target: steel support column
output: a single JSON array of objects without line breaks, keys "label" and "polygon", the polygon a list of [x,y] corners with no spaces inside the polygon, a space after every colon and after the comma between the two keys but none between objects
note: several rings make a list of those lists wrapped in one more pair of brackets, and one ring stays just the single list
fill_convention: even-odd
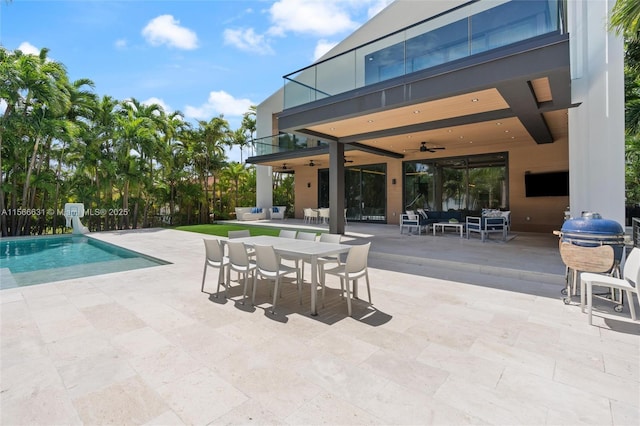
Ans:
[{"label": "steel support column", "polygon": [[344,234],[345,230],[344,210],[345,200],[345,192],[344,153],[344,144],[334,141],[329,141],[329,198],[330,214],[329,227],[330,233],[337,234]]}]

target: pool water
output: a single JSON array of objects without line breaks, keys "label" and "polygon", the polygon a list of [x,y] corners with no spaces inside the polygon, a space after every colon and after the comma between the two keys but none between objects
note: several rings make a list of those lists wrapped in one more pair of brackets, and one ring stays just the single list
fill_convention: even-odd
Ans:
[{"label": "pool water", "polygon": [[63,280],[156,266],[166,264],[167,262],[82,235],[62,235],[60,236],[28,237],[9,238],[0,240],[0,289],[12,288]]}]

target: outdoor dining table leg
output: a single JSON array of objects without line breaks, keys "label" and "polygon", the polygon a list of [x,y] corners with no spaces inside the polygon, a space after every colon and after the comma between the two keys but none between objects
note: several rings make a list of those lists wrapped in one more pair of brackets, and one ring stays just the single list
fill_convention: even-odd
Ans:
[{"label": "outdoor dining table leg", "polygon": [[316,317],[317,313],[316,303],[317,299],[317,256],[311,256],[310,262],[311,266],[311,277],[312,275],[311,284],[311,315]]}]

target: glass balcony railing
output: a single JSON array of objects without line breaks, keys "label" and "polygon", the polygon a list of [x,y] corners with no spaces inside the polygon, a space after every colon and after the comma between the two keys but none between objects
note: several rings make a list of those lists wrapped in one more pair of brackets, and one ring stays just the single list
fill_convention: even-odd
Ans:
[{"label": "glass balcony railing", "polygon": [[408,28],[285,76],[284,97],[284,109],[290,108],[421,70],[546,34],[565,31],[564,5],[566,0],[479,0]]},{"label": "glass balcony railing", "polygon": [[259,156],[277,153],[286,152],[324,146],[328,146],[327,142],[314,138],[307,137],[294,134],[284,133],[275,135],[254,140],[255,148],[255,155]]}]

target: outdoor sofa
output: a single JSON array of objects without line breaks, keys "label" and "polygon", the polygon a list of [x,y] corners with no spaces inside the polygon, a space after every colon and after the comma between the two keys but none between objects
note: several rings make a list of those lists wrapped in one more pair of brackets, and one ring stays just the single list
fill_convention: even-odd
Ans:
[{"label": "outdoor sofa", "polygon": [[235,209],[236,215],[236,219],[244,221],[257,220],[266,219],[266,209],[258,207],[236,207]]}]

